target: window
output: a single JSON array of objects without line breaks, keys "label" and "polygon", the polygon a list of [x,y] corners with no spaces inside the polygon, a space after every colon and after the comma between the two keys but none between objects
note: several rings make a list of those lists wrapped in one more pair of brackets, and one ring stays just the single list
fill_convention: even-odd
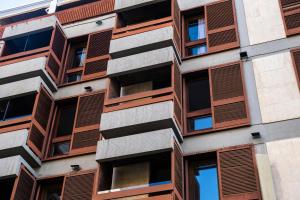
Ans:
[{"label": "window", "polygon": [[53,178],[39,181],[38,183],[39,193],[37,193],[37,198],[35,199],[42,200],[59,200],[61,199],[62,189],[63,185],[64,177],[56,177],[58,178]]},{"label": "window", "polygon": [[15,181],[15,179],[13,178],[9,178],[5,179],[1,179],[0,182],[0,188],[1,200],[10,200],[11,198],[11,196],[13,189]]},{"label": "window", "polygon": [[11,99],[0,101],[0,121],[2,121],[14,119],[31,115],[32,113],[35,100],[35,94],[28,94],[30,95],[19,96],[21,97],[16,97]]},{"label": "window", "polygon": [[76,48],[74,54],[73,65],[71,66],[75,67],[82,66],[84,65],[84,61],[86,56],[86,48],[84,47],[78,47],[80,48]]},{"label": "window", "polygon": [[37,49],[49,46],[52,34],[52,30],[48,30],[46,31],[35,33],[30,33],[27,35],[12,39],[6,40],[5,43],[4,52],[3,50],[2,56],[6,56],[14,54],[23,52]]}]

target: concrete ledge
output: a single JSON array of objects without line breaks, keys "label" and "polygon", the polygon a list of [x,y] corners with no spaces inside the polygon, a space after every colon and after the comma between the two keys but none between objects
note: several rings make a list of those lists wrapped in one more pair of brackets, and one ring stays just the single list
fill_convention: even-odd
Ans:
[{"label": "concrete ledge", "polygon": [[0,158],[4,158],[7,157],[20,155],[24,159],[33,167],[36,167],[41,165],[41,161],[39,159],[31,150],[27,145],[28,131],[27,129],[21,129],[23,130],[19,130],[0,134]]},{"label": "concrete ledge", "polygon": [[115,5],[114,10],[122,10],[136,8],[136,7],[145,5],[158,2],[161,1],[165,1],[163,0],[115,0]]},{"label": "concrete ledge", "polygon": [[182,137],[179,131],[176,123],[174,118],[173,101],[165,101],[167,102],[162,102],[121,110],[105,113],[102,114],[101,121],[101,133],[106,139],[135,134],[147,132],[161,129],[172,128],[177,137],[178,141],[182,141]]},{"label": "concrete ledge", "polygon": [[169,27],[166,27],[133,35],[117,39],[111,40],[110,47],[110,54],[113,58],[113,59],[139,53],[140,52],[150,51],[152,50],[161,48],[169,46],[173,46],[173,27],[171,26],[167,26]]},{"label": "concrete ledge", "polygon": [[118,75],[129,72],[141,70],[146,68],[150,68],[162,66],[166,64],[170,64],[173,63],[176,57],[174,51],[175,50],[171,47],[167,47],[165,48],[159,49],[142,53],[129,56],[115,59],[111,60],[109,60],[107,70],[107,74],[111,76]]},{"label": "concrete ledge", "polygon": [[133,135],[122,137],[105,140],[98,141],[97,151],[96,156],[96,160],[101,162],[115,160],[125,158],[141,156],[147,155],[160,152],[169,150],[173,148],[174,141],[175,137],[173,129],[164,129],[161,130],[149,132]]},{"label": "concrete ledge", "polygon": [[0,159],[0,179],[15,177],[19,176],[20,168],[22,164],[26,167],[26,169],[30,171],[35,177],[36,174],[34,170],[33,170],[21,156],[11,156],[13,157],[9,157]]},{"label": "concrete ledge", "polygon": [[6,27],[3,34],[2,39],[7,39],[13,37],[18,36],[32,32],[41,30],[46,29],[50,29],[56,26],[57,20],[56,16],[52,15],[47,17],[41,18],[35,20],[27,21],[22,23],[16,24],[18,25],[13,25]]}]

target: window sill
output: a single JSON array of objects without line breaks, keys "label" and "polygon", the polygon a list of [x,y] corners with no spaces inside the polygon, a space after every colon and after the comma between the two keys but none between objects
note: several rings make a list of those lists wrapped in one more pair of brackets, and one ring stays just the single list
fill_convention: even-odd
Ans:
[{"label": "window sill", "polygon": [[96,149],[95,149],[88,151],[84,151],[80,152],[72,153],[65,155],[61,155],[57,156],[49,157],[42,159],[42,162],[52,161],[53,160],[59,160],[61,159],[74,157],[83,155],[92,154],[96,153]]},{"label": "window sill", "polygon": [[107,75],[101,75],[103,76],[99,76],[87,79],[82,80],[69,83],[63,83],[58,85],[58,88],[61,88],[73,85],[84,83],[90,81],[99,79],[103,79],[107,77]]}]

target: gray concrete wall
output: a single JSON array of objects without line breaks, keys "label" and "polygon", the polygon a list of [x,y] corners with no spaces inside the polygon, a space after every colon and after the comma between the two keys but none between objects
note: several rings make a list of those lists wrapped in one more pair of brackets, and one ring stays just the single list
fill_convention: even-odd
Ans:
[{"label": "gray concrete wall", "polygon": [[164,1],[162,0],[115,0],[115,5],[114,9],[117,10],[131,9],[131,8],[139,6],[142,4],[142,5],[151,3],[160,1]]},{"label": "gray concrete wall", "polygon": [[96,160],[100,162],[115,160],[120,159],[132,157],[142,156],[169,150],[173,149],[174,139],[175,135],[173,129],[164,129],[161,130],[149,132],[133,135],[104,140],[98,141],[97,149]]},{"label": "gray concrete wall", "polygon": [[5,178],[11,177],[15,177],[19,176],[20,168],[22,164],[26,167],[26,169],[30,171],[34,176],[36,175],[35,172],[26,162],[21,156],[14,156],[10,157],[2,158],[0,160],[0,179]]},{"label": "gray concrete wall", "polygon": [[[115,26],[116,14],[108,14],[110,15],[106,15],[90,19],[74,23],[63,26],[63,29],[65,33],[67,38],[72,38],[80,36],[89,34],[91,33],[100,31],[113,28]],[[98,21],[101,20],[103,24],[99,25],[95,23]]]}]

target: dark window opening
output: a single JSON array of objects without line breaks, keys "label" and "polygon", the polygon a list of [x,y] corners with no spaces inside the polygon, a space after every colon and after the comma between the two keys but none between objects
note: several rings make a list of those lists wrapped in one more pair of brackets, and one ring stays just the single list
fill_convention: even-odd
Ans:
[{"label": "dark window opening", "polygon": [[80,81],[82,76],[82,72],[77,72],[79,73],[73,73],[67,74],[67,79],[66,77],[67,81],[65,82],[70,83]]},{"label": "dark window opening", "polygon": [[[171,183],[171,154],[169,152],[156,155],[140,158],[135,158],[127,160],[118,161],[107,163],[103,163],[100,167],[102,172],[102,177],[100,177],[100,181],[99,190],[104,192],[117,190],[122,189],[121,190],[152,186],[166,184]],[[135,173],[138,171],[140,173]]]},{"label": "dark window opening", "polygon": [[38,17],[42,16],[47,15],[47,11],[46,13],[45,8],[41,9],[35,10],[31,12],[27,12],[19,15],[13,16],[11,16],[7,18],[1,19],[1,23],[2,25],[6,25],[22,21],[27,20],[28,20]]},{"label": "dark window opening", "polygon": [[39,195],[37,198],[39,200],[59,200],[61,199],[63,183],[64,178],[62,177],[58,177],[60,178],[54,178],[40,181],[38,186],[40,190]]},{"label": "dark window opening", "polygon": [[31,33],[27,35],[5,41],[5,45],[4,50],[2,56],[5,56],[14,54],[22,52],[28,51],[45,47],[49,46],[52,34],[52,30],[48,30],[46,31],[35,33]]},{"label": "dark window opening", "polygon": [[188,191],[188,195],[190,200],[219,200],[218,176],[216,153],[208,153],[210,154],[199,155],[192,158],[188,161],[188,186],[189,190]]},{"label": "dark window opening", "polygon": [[82,66],[84,65],[84,63],[86,55],[86,48],[84,47],[78,47],[80,48],[76,48],[74,54],[73,65],[72,65],[73,67]]},{"label": "dark window opening", "polygon": [[118,14],[118,19],[117,28],[120,28],[145,22],[160,19],[171,16],[171,0],[167,0],[161,2],[143,6],[137,8],[122,12]]},{"label": "dark window opening", "polygon": [[165,66],[163,67],[155,68],[150,70],[137,72],[119,76],[114,78],[111,78],[110,87],[109,98],[115,98],[129,95],[136,94],[142,92],[156,90],[171,87],[171,67],[169,66]]},{"label": "dark window opening", "polygon": [[32,113],[36,94],[29,94],[31,95],[26,95],[10,99],[6,100],[0,102],[0,121],[10,120],[13,119],[31,115]]},{"label": "dark window opening", "polygon": [[0,180],[0,190],[1,200],[10,200],[11,198],[11,196],[15,180],[14,178],[7,178],[9,179],[4,179]]},{"label": "dark window opening", "polygon": [[70,147],[70,141],[66,141],[68,142],[55,143],[52,145],[51,154],[52,157],[57,156],[63,155],[67,155],[69,153]]}]

